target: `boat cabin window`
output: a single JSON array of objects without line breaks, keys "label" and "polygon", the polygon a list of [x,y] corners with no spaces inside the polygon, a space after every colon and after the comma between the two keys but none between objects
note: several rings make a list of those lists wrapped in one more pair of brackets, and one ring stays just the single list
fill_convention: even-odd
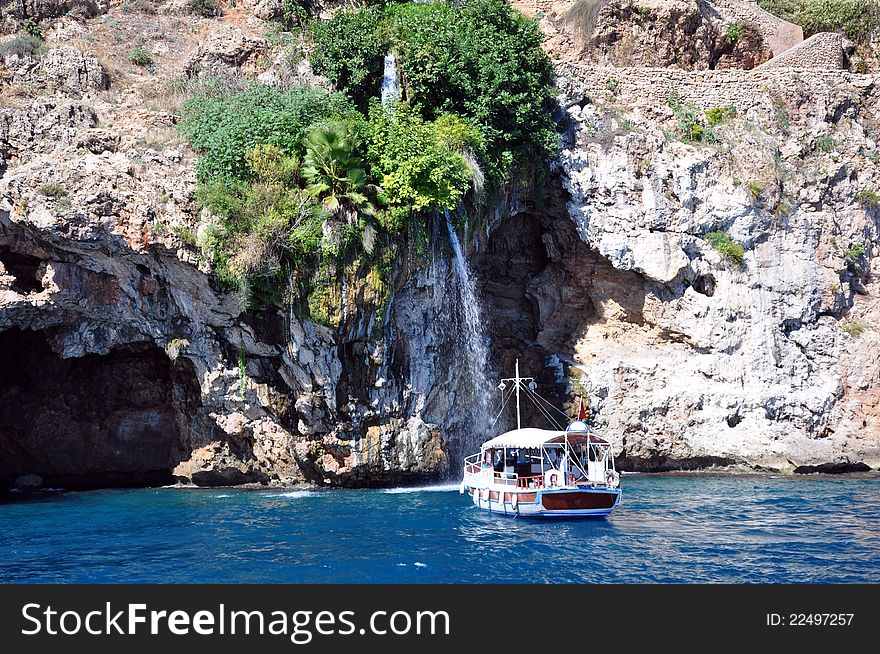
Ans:
[{"label": "boat cabin window", "polygon": [[588,452],[590,461],[599,462],[603,461],[606,453],[604,448],[596,446],[590,446]]},{"label": "boat cabin window", "polygon": [[536,463],[540,472],[540,450],[533,448],[511,448],[506,450],[506,457],[504,461],[504,471],[510,473],[514,473],[521,476],[528,476],[532,474],[533,468]]}]

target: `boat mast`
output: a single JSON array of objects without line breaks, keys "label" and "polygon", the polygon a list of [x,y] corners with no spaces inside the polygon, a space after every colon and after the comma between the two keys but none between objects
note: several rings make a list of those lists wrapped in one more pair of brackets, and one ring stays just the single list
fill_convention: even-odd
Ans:
[{"label": "boat mast", "polygon": [[517,429],[521,428],[520,400],[520,385],[519,366],[519,362],[517,357],[515,367],[515,375],[516,397],[517,421]]},{"label": "boat mast", "polygon": [[519,370],[519,360],[516,358],[515,371],[515,377],[502,379],[498,387],[503,391],[506,387],[505,382],[513,382],[515,386],[516,398],[517,424],[517,429],[521,429],[520,391],[521,387],[524,382],[531,382],[530,388],[534,390],[535,386],[534,379],[530,377],[526,378],[520,377]]}]

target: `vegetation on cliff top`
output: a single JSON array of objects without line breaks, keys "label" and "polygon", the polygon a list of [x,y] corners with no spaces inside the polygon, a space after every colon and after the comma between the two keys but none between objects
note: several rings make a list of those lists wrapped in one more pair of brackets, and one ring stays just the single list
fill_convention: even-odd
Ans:
[{"label": "vegetation on cliff top", "polygon": [[806,38],[818,32],[841,32],[857,43],[869,43],[880,25],[880,4],[875,0],[758,0],[759,6],[778,17],[801,26]]},{"label": "vegetation on cliff top", "polygon": [[[338,313],[327,304],[340,301],[341,293],[333,290],[346,270],[360,267],[378,292],[388,292],[387,276],[398,247],[425,243],[425,222],[434,212],[465,206],[478,213],[487,198],[513,182],[534,177],[544,169],[557,143],[552,111],[555,94],[551,64],[540,48],[541,35],[536,25],[501,0],[472,0],[464,4],[384,4],[336,13],[330,20],[315,20],[304,29],[311,42],[310,59],[316,71],[330,78],[338,92],[296,87],[285,89],[255,84],[232,90],[211,84],[185,104],[180,128],[199,154],[197,199],[217,220],[200,228],[199,242],[223,284],[247,289],[254,304],[277,303],[286,297],[317,319],[333,322]],[[402,97],[390,112],[378,102],[385,53],[394,51],[399,62]]]}]

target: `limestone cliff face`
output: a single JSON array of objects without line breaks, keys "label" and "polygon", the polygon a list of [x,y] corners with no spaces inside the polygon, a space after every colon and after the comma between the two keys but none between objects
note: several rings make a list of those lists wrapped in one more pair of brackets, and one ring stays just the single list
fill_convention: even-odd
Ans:
[{"label": "limestone cliff face", "polygon": [[[585,374],[594,411],[610,432],[624,435],[623,453],[634,467],[663,467],[667,462],[725,460],[785,470],[819,461],[878,461],[877,391],[880,372],[870,353],[878,348],[876,260],[880,214],[871,194],[880,175],[873,122],[878,100],[875,79],[841,72],[776,70],[762,74],[737,72],[689,74],[652,70],[606,70],[564,65],[559,72],[571,131],[560,160],[563,182],[570,195],[568,210],[582,240],[618,269],[637,273],[641,308],[635,316],[614,306],[604,320],[585,323],[574,353]],[[665,101],[671,92],[701,111],[718,106],[735,106],[737,116],[718,125],[714,143],[684,143],[669,135],[677,120]],[[705,239],[706,233],[722,230],[746,249],[742,264],[724,260]],[[614,94],[602,87],[602,77],[613,73],[619,81]]]},{"label": "limestone cliff face", "polygon": [[[305,63],[292,72],[266,30],[278,7],[270,2],[243,4],[214,19],[189,16],[180,1],[126,9],[99,3],[79,14],[50,1],[22,4],[41,23],[47,51],[3,47],[0,121],[0,485],[43,483],[75,487],[186,482],[202,485],[242,483],[376,485],[441,478],[479,436],[467,411],[455,303],[456,278],[439,224],[435,226],[433,253],[399,259],[391,302],[383,306],[363,271],[352,268],[339,290],[338,314],[330,327],[304,320],[284,309],[246,310],[241,298],[218,288],[193,241],[203,219],[193,201],[195,156],[173,129],[190,80],[203,71],[283,83],[317,83]],[[563,411],[581,394],[588,395],[594,422],[615,440],[626,467],[651,470],[731,464],[784,470],[827,463],[880,465],[880,379],[876,264],[878,228],[877,78],[832,70],[748,69],[768,57],[764,42],[735,52],[722,43],[726,18],[698,3],[674,2],[604,3],[590,56],[559,45],[560,123],[565,134],[559,160],[545,188],[520,190],[468,247],[481,296],[494,369],[505,372],[518,357]],[[724,108],[723,119],[699,141],[684,138],[668,101],[672,91],[706,129],[705,109]],[[687,38],[658,49],[669,16],[694,28],[688,65],[674,63]],[[745,247],[742,265],[723,259],[704,237],[720,230]],[[143,33],[154,62],[150,70],[127,63],[130,44]],[[620,38],[634,42],[639,58],[619,68]],[[19,29],[23,19],[11,4],[3,6],[4,31]]]},{"label": "limestone cliff face", "polygon": [[[509,361],[511,352],[529,353],[533,365],[543,365],[561,403],[580,393],[588,396],[595,424],[619,440],[623,466],[635,470],[696,469],[717,465],[781,470],[860,469],[880,463],[879,368],[871,359],[877,348],[878,160],[875,120],[878,99],[875,76],[846,73],[846,45],[834,34],[800,43],[790,26],[769,20],[754,28],[781,51],[769,63],[749,72],[755,62],[742,59],[734,67],[714,65],[710,46],[688,66],[656,67],[664,48],[639,48],[624,62],[614,57],[621,40],[658,39],[645,24],[660,15],[667,26],[686,14],[704,33],[760,13],[744,1],[693,3],[700,11],[681,13],[682,2],[594,2],[588,42],[564,42],[553,29],[553,17],[572,16],[576,3],[541,5],[535,14],[553,31],[547,49],[567,61],[557,64],[565,134],[558,167],[559,184],[511,219],[497,223],[479,260],[495,315],[496,358]],[[719,231],[745,247],[742,264],[722,256],[706,238]],[[683,132],[682,125],[698,124],[697,137]],[[705,111],[724,117],[714,126]],[[793,44],[798,56],[783,54]]]}]

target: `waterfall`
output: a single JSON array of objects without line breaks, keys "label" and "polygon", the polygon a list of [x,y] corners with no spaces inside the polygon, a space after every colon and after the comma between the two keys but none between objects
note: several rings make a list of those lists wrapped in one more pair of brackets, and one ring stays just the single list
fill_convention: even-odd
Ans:
[{"label": "waterfall", "polygon": [[398,101],[400,97],[400,92],[395,54],[389,52],[384,59],[384,72],[381,89],[381,104],[386,110],[394,102]]},{"label": "waterfall", "polygon": [[467,264],[448,210],[445,214],[448,233],[454,256],[454,268],[457,281],[457,292],[454,303],[453,327],[456,331],[456,355],[452,364],[459,383],[457,401],[461,401],[461,413],[466,422],[459,439],[452,449],[453,461],[470,454],[490,435],[486,433],[490,423],[490,404],[491,382],[488,373],[489,354],[484,331],[484,326],[474,278]]}]

